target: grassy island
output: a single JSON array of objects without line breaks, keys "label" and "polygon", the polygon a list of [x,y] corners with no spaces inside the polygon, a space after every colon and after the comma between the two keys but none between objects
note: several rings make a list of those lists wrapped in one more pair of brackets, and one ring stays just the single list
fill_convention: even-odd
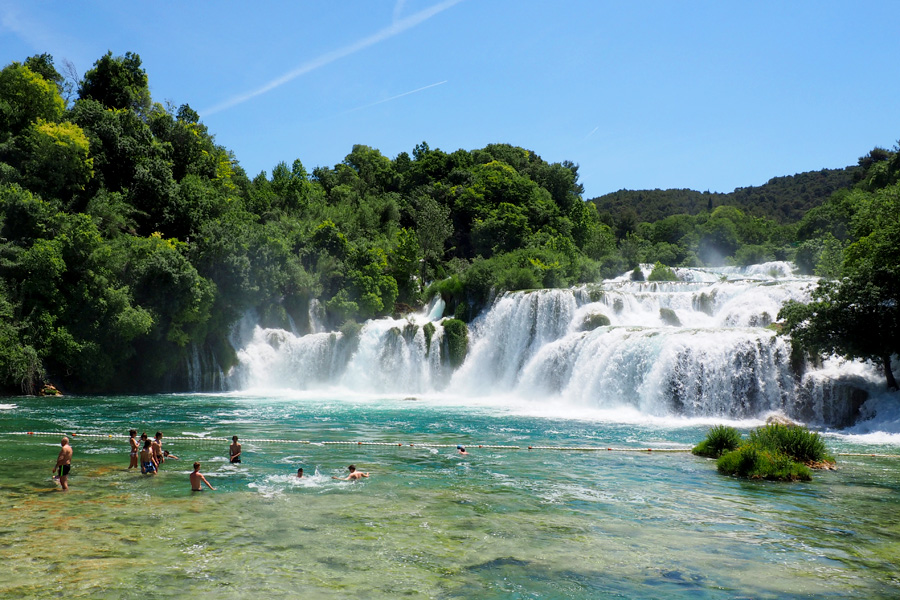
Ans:
[{"label": "grassy island", "polygon": [[707,433],[707,438],[692,449],[693,454],[717,459],[717,468],[721,473],[751,479],[762,479],[782,481],[809,481],[812,476],[811,469],[834,468],[835,460],[827,451],[820,435],[801,426],[776,423],[771,423],[750,432],[746,441],[735,428],[726,426],[715,426]]}]

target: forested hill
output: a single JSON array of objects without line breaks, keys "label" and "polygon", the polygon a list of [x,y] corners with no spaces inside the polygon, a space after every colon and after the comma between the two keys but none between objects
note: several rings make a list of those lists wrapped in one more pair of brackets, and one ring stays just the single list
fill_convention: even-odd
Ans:
[{"label": "forested hill", "polygon": [[653,222],[673,215],[684,214],[695,215],[722,205],[736,206],[752,216],[769,218],[781,223],[796,222],[810,209],[821,204],[835,191],[851,187],[859,167],[853,166],[841,169],[826,169],[773,178],[761,186],[741,187],[730,193],[718,193],[702,192],[688,189],[620,190],[589,200],[594,203],[601,214],[609,214],[614,222],[632,219],[637,222]]},{"label": "forested hill", "polygon": [[[840,278],[849,251],[858,259],[884,248],[879,264],[900,265],[895,257],[900,153],[877,148],[860,160],[858,183],[823,200],[830,191],[849,184],[850,170],[803,174],[721,196],[687,192],[645,192],[652,201],[635,198],[616,221],[584,200],[576,163],[547,163],[535,151],[498,142],[478,149],[445,151],[422,143],[392,158],[369,146],[354,145],[341,163],[308,170],[298,159],[273,165],[271,172],[248,176],[232,152],[218,144],[191,106],[155,103],[139,55],[113,56],[110,51],[77,81],[62,77],[46,53],[0,68],[0,393],[33,393],[47,383],[73,392],[163,391],[197,389],[196,374],[226,372],[238,357],[228,337],[243,314],[254,314],[261,325],[309,331],[313,322],[344,333],[350,344],[364,320],[403,315],[440,293],[456,320],[452,328],[464,340],[465,324],[505,291],[578,285],[631,271],[633,279],[644,279],[640,264],[655,264],[647,279],[671,278],[673,266],[745,265],[774,260],[794,260],[804,271]],[[875,314],[900,304],[891,299],[879,302]],[[782,215],[755,216],[771,203]],[[792,219],[813,203],[817,205],[794,223],[778,222]],[[876,281],[861,269],[860,282]],[[900,281],[893,271],[884,280]]]}]

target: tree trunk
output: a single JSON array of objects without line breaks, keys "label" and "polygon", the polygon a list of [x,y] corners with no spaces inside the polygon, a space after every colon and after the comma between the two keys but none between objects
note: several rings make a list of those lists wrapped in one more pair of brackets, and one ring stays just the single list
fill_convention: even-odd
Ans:
[{"label": "tree trunk", "polygon": [[887,386],[889,390],[898,390],[898,384],[892,372],[891,367],[891,355],[886,355],[882,357],[883,367],[884,372],[887,382]]}]

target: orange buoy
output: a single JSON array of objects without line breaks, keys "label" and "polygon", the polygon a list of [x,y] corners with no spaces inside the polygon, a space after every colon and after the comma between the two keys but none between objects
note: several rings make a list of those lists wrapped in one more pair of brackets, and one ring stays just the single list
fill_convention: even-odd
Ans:
[{"label": "orange buoy", "polygon": [[27,432],[28,435],[34,435],[33,432],[29,432],[31,431]]}]

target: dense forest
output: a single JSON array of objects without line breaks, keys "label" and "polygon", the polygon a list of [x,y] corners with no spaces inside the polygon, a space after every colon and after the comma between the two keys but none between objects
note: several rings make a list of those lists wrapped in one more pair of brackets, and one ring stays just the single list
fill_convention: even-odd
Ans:
[{"label": "dense forest", "polygon": [[271,172],[248,176],[233,153],[219,145],[190,106],[154,103],[139,55],[106,53],[81,77],[63,77],[47,53],[8,64],[0,72],[0,388],[8,393],[33,393],[47,382],[75,392],[135,392],[185,389],[187,362],[201,352],[226,369],[236,360],[227,336],[241,315],[253,310],[266,325],[308,327],[310,309],[319,310],[328,328],[352,334],[365,319],[408,312],[440,293],[457,321],[469,321],[502,291],[574,285],[629,271],[642,279],[641,263],[658,264],[649,277],[671,276],[665,266],[749,264],[775,259],[796,261],[803,271],[824,277],[816,302],[831,304],[850,288],[847,278],[871,278],[865,292],[877,315],[865,317],[872,324],[889,312],[894,320],[879,347],[839,345],[853,324],[812,320],[805,306],[786,308],[786,324],[807,351],[833,351],[882,361],[897,349],[897,226],[900,153],[876,148],[851,169],[802,174],[724,195],[642,192],[585,202],[574,162],[548,163],[531,150],[500,143],[473,150],[443,151],[423,143],[390,159],[371,147],[355,145],[340,164],[309,169],[298,160],[274,165]]},{"label": "dense forest", "polygon": [[644,221],[656,221],[675,214],[686,214],[695,215],[722,205],[733,206],[752,216],[770,218],[782,223],[796,222],[810,209],[821,204],[823,200],[838,190],[850,188],[855,182],[861,170],[855,166],[842,169],[830,169],[772,178],[765,185],[738,188],[730,193],[701,192],[689,189],[621,190],[592,199],[600,214],[609,214],[612,218],[611,223],[621,229],[634,228],[635,224]]}]

